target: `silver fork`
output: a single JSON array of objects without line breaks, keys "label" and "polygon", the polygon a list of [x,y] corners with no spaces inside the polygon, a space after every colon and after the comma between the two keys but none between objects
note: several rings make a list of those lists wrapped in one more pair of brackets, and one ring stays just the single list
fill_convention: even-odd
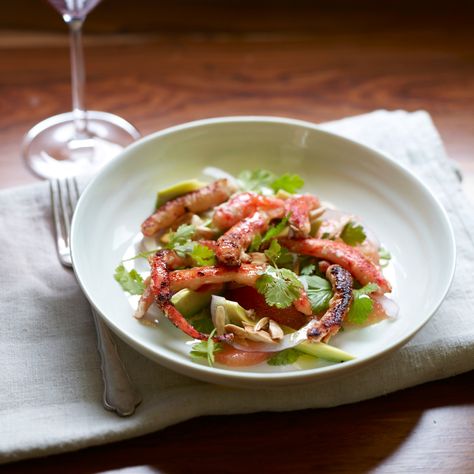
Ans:
[{"label": "silver fork", "polygon": [[[108,410],[114,411],[121,416],[128,416],[133,414],[136,408],[141,401],[141,396],[132,384],[118,353],[117,348],[111,332],[91,305],[91,310],[96,329],[98,344],[98,351],[100,355],[102,376],[104,385],[103,400],[104,407]],[[76,180],[72,177],[67,179],[50,181],[51,200],[56,234],[59,260],[65,267],[72,268],[72,261],[70,249],[70,234],[72,217],[80,194]]]}]

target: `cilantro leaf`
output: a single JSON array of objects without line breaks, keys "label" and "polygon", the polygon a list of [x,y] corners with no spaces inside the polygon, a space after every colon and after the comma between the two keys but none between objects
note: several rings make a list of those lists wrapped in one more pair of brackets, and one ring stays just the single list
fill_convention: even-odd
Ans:
[{"label": "cilantro leaf", "polygon": [[287,215],[276,225],[272,227],[267,231],[262,239],[261,244],[263,244],[276,237],[281,233],[288,224],[289,216],[290,215]]},{"label": "cilantro leaf", "polygon": [[374,283],[369,283],[359,289],[353,291],[358,293],[356,294],[358,295],[368,295],[380,289],[378,285]]},{"label": "cilantro leaf", "polygon": [[198,266],[215,265],[215,254],[211,249],[194,241],[190,240],[196,230],[195,226],[187,224],[181,224],[175,232],[170,232],[169,241],[167,245],[167,248],[175,250],[178,255],[182,257],[189,255],[192,259],[195,265]]},{"label": "cilantro leaf", "polygon": [[219,343],[215,343],[212,338],[217,330],[215,328],[210,334],[208,339],[204,341],[201,341],[192,345],[192,348],[190,354],[193,357],[199,357],[207,358],[208,363],[211,367],[215,360],[214,354],[222,349],[222,345]]},{"label": "cilantro leaf", "polygon": [[380,247],[378,251],[379,254],[380,264],[382,268],[387,267],[392,257],[391,256],[390,252],[383,247]]},{"label": "cilantro leaf", "polygon": [[264,295],[267,304],[281,309],[288,307],[300,296],[303,285],[299,280],[296,274],[289,270],[284,268],[280,269],[268,266],[262,273],[256,282],[256,288],[258,292]]},{"label": "cilantro leaf", "polygon": [[197,266],[201,266],[214,265],[216,260],[213,250],[205,246],[198,243],[194,243],[192,250],[190,254],[193,261]]},{"label": "cilantro leaf", "polygon": [[285,191],[292,194],[296,193],[304,184],[304,180],[296,174],[292,174],[286,173],[278,177],[270,171],[263,169],[259,169],[255,170],[243,170],[238,176],[240,186],[243,190],[256,192],[263,194],[272,194],[281,190]]},{"label": "cilantro leaf", "polygon": [[275,263],[278,259],[280,257],[282,248],[281,247],[277,240],[272,240],[269,248],[264,252],[266,257],[272,262],[275,264]]},{"label": "cilantro leaf", "polygon": [[267,364],[273,366],[287,365],[292,364],[297,361],[297,360],[301,354],[301,352],[293,348],[289,348],[284,350],[277,353],[269,359],[267,360]]},{"label": "cilantro leaf", "polygon": [[123,290],[133,295],[141,295],[144,290],[144,286],[143,279],[134,268],[129,272],[126,270],[123,264],[116,267],[114,277],[116,281],[120,284]]},{"label": "cilantro leaf", "polygon": [[310,275],[316,272],[316,265],[314,264],[308,264],[301,269],[300,274],[301,275]]},{"label": "cilantro leaf", "polygon": [[373,301],[370,297],[369,294],[379,289],[378,285],[370,283],[361,288],[353,290],[353,302],[347,316],[347,320],[352,323],[359,324],[363,324],[367,319],[369,315],[373,309]]},{"label": "cilantro leaf", "polygon": [[344,227],[340,235],[342,240],[349,245],[353,246],[357,244],[362,243],[366,239],[366,235],[362,226],[350,220]]},{"label": "cilantro leaf", "polygon": [[293,269],[294,267],[296,255],[287,249],[283,247],[281,247],[280,254],[275,262],[278,267],[283,268]]},{"label": "cilantro leaf", "polygon": [[188,242],[196,231],[195,226],[188,224],[183,224],[178,227],[176,231],[169,234],[169,241],[167,245],[167,248],[175,250]]},{"label": "cilantro leaf", "polygon": [[251,243],[249,247],[248,252],[257,252],[259,249],[262,241],[262,237],[260,234],[256,234]]},{"label": "cilantro leaf", "polygon": [[265,194],[272,193],[271,186],[275,180],[276,176],[271,172],[267,170],[261,169],[255,170],[245,170],[241,172],[238,176],[238,178],[241,188],[247,191],[252,191]]},{"label": "cilantro leaf", "polygon": [[274,180],[271,185],[272,189],[276,192],[283,190],[289,193],[293,194],[301,188],[302,188],[304,184],[304,180],[297,174],[292,174],[286,173]]},{"label": "cilantro leaf", "polygon": [[313,313],[317,314],[325,311],[329,308],[329,303],[333,295],[332,287],[329,281],[318,276],[312,275],[314,276],[300,276],[300,280],[306,283],[307,287],[306,292],[310,301]]}]

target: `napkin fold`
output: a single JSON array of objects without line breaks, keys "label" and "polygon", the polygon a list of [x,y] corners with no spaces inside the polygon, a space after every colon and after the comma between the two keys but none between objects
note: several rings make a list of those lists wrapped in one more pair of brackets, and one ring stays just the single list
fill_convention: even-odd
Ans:
[{"label": "napkin fold", "polygon": [[455,278],[447,298],[428,324],[403,348],[360,371],[318,385],[317,390],[310,384],[288,389],[254,391],[217,386],[190,379],[153,363],[120,341],[119,350],[132,377],[143,396],[143,403],[131,418],[120,418],[102,408],[102,386],[95,333],[89,307],[71,272],[61,267],[57,259],[47,183],[0,191],[0,314],[2,319],[0,334],[0,463],[51,454],[119,440],[148,433],[196,416],[291,410],[333,406],[360,401],[429,381],[454,375],[474,369],[474,327],[473,320],[474,294],[472,272],[474,265],[474,215],[462,191],[454,163],[447,158],[440,138],[428,114],[424,112],[377,111],[372,113],[325,124],[321,128],[355,139],[386,152],[396,160],[407,165],[426,182],[442,202],[448,212],[455,231],[458,252]]}]

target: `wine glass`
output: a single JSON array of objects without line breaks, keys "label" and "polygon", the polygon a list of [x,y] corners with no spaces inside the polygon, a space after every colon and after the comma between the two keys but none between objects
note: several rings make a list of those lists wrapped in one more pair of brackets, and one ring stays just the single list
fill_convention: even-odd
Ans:
[{"label": "wine glass", "polygon": [[106,112],[86,110],[84,98],[85,74],[81,40],[83,23],[87,15],[101,0],[48,0],[51,5],[61,14],[65,23],[69,26],[70,38],[72,90],[72,111],[47,118],[36,125],[26,134],[23,143],[23,155],[27,164],[34,173],[44,178],[58,178],[77,175],[87,172],[93,172],[115,157],[123,148],[140,137],[138,130],[128,122],[119,116]]}]

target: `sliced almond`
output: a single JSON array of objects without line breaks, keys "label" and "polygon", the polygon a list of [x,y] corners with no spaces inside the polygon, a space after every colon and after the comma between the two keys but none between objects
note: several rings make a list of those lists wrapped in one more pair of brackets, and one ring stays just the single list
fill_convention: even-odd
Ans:
[{"label": "sliced almond", "polygon": [[197,214],[193,214],[191,218],[191,219],[190,223],[196,227],[201,225],[203,221],[202,220]]},{"label": "sliced almond", "polygon": [[216,331],[217,335],[222,335],[225,333],[226,319],[226,312],[224,306],[220,305],[219,304],[216,308],[215,317],[215,323]]},{"label": "sliced almond", "polygon": [[269,323],[268,331],[272,339],[276,340],[280,340],[284,338],[284,333],[279,324],[274,321],[275,320],[270,320]]},{"label": "sliced almond", "polygon": [[314,209],[309,212],[311,221],[312,220],[315,219],[321,216],[327,209],[327,207],[325,206],[321,206],[320,208]]},{"label": "sliced almond", "polygon": [[241,338],[247,338],[248,334],[248,332],[243,328],[239,326],[232,324],[225,324],[224,328],[226,332],[230,332]]},{"label": "sliced almond", "polygon": [[256,331],[254,332],[247,333],[247,339],[257,342],[274,343],[276,343],[275,342],[266,331]]},{"label": "sliced almond", "polygon": [[255,331],[258,331],[264,329],[269,323],[270,319],[267,317],[263,317],[257,322],[254,328]]}]

